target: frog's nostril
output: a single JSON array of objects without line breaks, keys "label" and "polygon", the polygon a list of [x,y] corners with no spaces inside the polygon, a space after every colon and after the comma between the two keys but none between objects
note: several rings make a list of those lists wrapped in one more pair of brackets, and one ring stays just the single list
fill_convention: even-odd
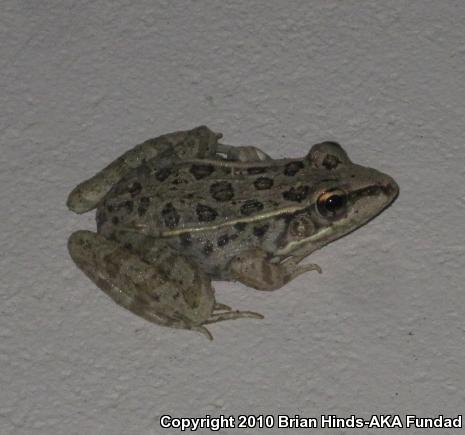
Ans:
[{"label": "frog's nostril", "polygon": [[397,196],[399,192],[399,187],[396,182],[392,179],[391,178],[382,183],[381,187],[385,194],[390,197],[397,197]]}]

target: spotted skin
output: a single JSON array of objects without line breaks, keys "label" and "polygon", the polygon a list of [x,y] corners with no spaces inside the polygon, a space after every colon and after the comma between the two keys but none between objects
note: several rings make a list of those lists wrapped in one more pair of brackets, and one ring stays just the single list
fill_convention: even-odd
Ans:
[{"label": "spotted skin", "polygon": [[168,202],[162,210],[162,217],[164,221],[166,227],[172,229],[176,228],[179,222],[180,218],[178,213],[175,208],[171,202]]},{"label": "spotted skin", "polygon": [[211,222],[215,220],[218,215],[218,213],[214,208],[201,204],[197,204],[196,208],[196,212],[198,219],[199,222]]},{"label": "spotted skin", "polygon": [[234,190],[231,183],[223,181],[213,183],[210,187],[210,193],[213,199],[219,202],[231,201],[234,197]]},{"label": "spotted skin", "polygon": [[[140,257],[119,244],[89,231],[78,231],[69,236],[68,249],[72,258],[89,278],[118,304],[151,322],[170,327],[197,331],[212,339],[212,335],[204,325],[224,320],[230,320],[242,318],[263,318],[260,314],[248,311],[234,311],[229,309],[227,313],[214,313],[217,311],[213,288],[209,277],[191,262],[165,246],[158,246],[157,251],[161,254],[156,264],[149,264]],[[226,315],[222,318],[219,314]]]},{"label": "spotted skin", "polygon": [[256,189],[259,190],[267,190],[272,188],[274,183],[273,180],[273,179],[265,177],[260,177],[256,179],[253,184]]},{"label": "spotted skin", "polygon": [[245,317],[262,318],[259,314],[248,311],[235,311],[216,301],[211,280],[239,281],[260,290],[276,290],[307,271],[320,270],[318,266],[299,264],[309,254],[361,226],[377,215],[393,201],[398,193],[398,187],[392,178],[376,170],[353,164],[343,149],[337,143],[325,142],[314,145],[305,157],[296,159],[272,159],[256,147],[235,147],[218,142],[222,135],[202,126],[191,130],[164,135],[140,144],[117,159],[93,177],[83,182],[72,191],[67,202],[69,208],[79,214],[97,207],[97,233],[79,230],[70,236],[68,248],[75,263],[106,293],[119,304],[145,319],[161,325],[198,331],[211,338],[207,325],[220,321]]},{"label": "spotted skin", "polygon": [[226,246],[230,240],[229,236],[227,234],[220,236],[217,240],[217,246],[221,248],[222,247]]},{"label": "spotted skin", "polygon": [[301,186],[297,187],[292,187],[287,191],[283,192],[282,196],[284,200],[295,202],[301,202],[307,198],[310,191],[310,190],[309,186]]},{"label": "spotted skin", "polygon": [[260,201],[254,200],[246,200],[242,205],[240,209],[241,214],[245,216],[250,216],[256,214],[262,210],[263,210],[264,206]]},{"label": "spotted skin", "polygon": [[203,165],[195,164],[190,167],[190,171],[193,176],[194,176],[196,180],[200,180],[210,176],[214,171],[215,169],[213,165]]},{"label": "spotted skin", "polygon": [[285,176],[292,177],[294,177],[300,170],[304,168],[304,163],[300,161],[295,161],[297,162],[291,162],[285,165],[284,170],[283,172]]}]

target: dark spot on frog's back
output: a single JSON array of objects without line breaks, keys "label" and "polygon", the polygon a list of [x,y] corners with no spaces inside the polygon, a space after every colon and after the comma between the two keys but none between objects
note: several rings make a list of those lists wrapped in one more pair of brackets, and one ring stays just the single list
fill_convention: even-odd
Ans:
[{"label": "dark spot on frog's back", "polygon": [[156,293],[148,293],[148,294],[155,302],[159,302],[160,300],[160,296]]},{"label": "dark spot on frog's back", "polygon": [[196,212],[198,217],[199,222],[209,222],[215,220],[218,214],[213,208],[200,204],[198,204],[196,208]]},{"label": "dark spot on frog's back", "polygon": [[217,243],[218,247],[222,247],[229,243],[230,238],[229,237],[226,233],[225,235],[220,236],[217,241]]},{"label": "dark spot on frog's back", "polygon": [[181,245],[186,247],[187,246],[191,245],[192,241],[192,238],[191,233],[184,233],[180,235],[180,237]]},{"label": "dark spot on frog's back", "polygon": [[138,195],[142,190],[142,186],[139,182],[135,182],[131,184],[128,190],[132,198]]},{"label": "dark spot on frog's back", "polygon": [[208,165],[192,165],[190,169],[190,171],[194,176],[197,180],[203,179],[203,178],[207,177],[213,173],[215,169],[212,165],[206,164]]},{"label": "dark spot on frog's back", "polygon": [[141,218],[146,213],[149,207],[150,202],[150,198],[148,197],[141,197],[139,201],[138,214]]},{"label": "dark spot on frog's back", "polygon": [[162,182],[166,180],[170,175],[171,173],[171,169],[169,168],[163,168],[161,169],[160,169],[156,172],[155,177],[158,181]]},{"label": "dark spot on frog's back", "polygon": [[254,183],[255,188],[258,190],[265,190],[270,189],[273,185],[274,183],[272,179],[265,177],[261,177],[257,179],[256,179]]},{"label": "dark spot on frog's back", "polygon": [[128,200],[124,202],[124,206],[126,209],[126,210],[129,214],[132,213],[133,209],[133,201],[129,200]]},{"label": "dark spot on frog's back", "polygon": [[213,251],[213,246],[211,242],[209,241],[207,241],[204,246],[203,249],[203,253],[207,256],[209,256]]},{"label": "dark spot on frog's back", "polygon": [[286,165],[284,169],[284,175],[289,176],[293,176],[297,174],[304,166],[303,162],[299,161],[295,161],[297,162],[291,162],[287,164]]},{"label": "dark spot on frog's back", "polygon": [[241,206],[240,211],[242,215],[249,216],[258,212],[262,210],[264,207],[262,203],[256,200],[248,200]]},{"label": "dark spot on frog's back", "polygon": [[242,231],[246,228],[247,224],[246,222],[239,222],[235,224],[234,223],[234,228],[238,231]]},{"label": "dark spot on frog's back", "polygon": [[323,166],[328,170],[336,169],[339,164],[342,163],[340,159],[336,156],[329,154],[324,158],[324,159],[322,163]]},{"label": "dark spot on frog's back", "polygon": [[298,187],[293,187],[289,190],[284,192],[283,193],[282,195],[284,199],[289,201],[300,202],[307,198],[309,191],[309,187],[307,186],[300,186]]},{"label": "dark spot on frog's back", "polygon": [[220,202],[229,201],[234,197],[234,193],[232,185],[228,182],[224,181],[220,181],[215,183],[210,186],[210,193],[214,199]]},{"label": "dark spot on frog's back", "polygon": [[266,171],[266,167],[252,167],[247,169],[247,173],[251,175],[260,174],[265,173]]},{"label": "dark spot on frog's back", "polygon": [[162,209],[161,213],[165,226],[171,229],[175,228],[178,224],[180,219],[180,217],[177,211],[173,205],[172,203],[167,203],[163,209]]},{"label": "dark spot on frog's back", "polygon": [[260,226],[256,226],[253,228],[253,232],[256,237],[261,237],[265,235],[269,228],[269,224],[265,224]]},{"label": "dark spot on frog's back", "polygon": [[107,221],[107,216],[105,212],[103,211],[99,211],[97,214],[96,218],[97,224],[97,229],[100,229]]}]

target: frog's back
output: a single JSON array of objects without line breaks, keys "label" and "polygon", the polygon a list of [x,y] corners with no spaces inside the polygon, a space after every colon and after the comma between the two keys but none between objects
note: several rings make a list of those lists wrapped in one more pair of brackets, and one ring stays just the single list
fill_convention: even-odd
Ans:
[{"label": "frog's back", "polygon": [[305,170],[305,162],[300,160],[274,160],[252,164],[206,161],[199,160],[166,165],[160,168],[153,168],[148,164],[138,167],[116,185],[106,196],[99,206],[97,214],[99,232],[108,233],[109,229],[122,228],[152,235],[168,234],[186,229],[215,228],[239,222],[264,219],[287,210],[294,211],[305,206],[311,190],[311,174]]}]

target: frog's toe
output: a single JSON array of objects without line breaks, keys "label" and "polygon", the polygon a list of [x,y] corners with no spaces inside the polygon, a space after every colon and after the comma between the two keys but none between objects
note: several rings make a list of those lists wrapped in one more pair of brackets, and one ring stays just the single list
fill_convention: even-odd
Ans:
[{"label": "frog's toe", "polygon": [[262,319],[265,317],[261,314],[256,312],[250,311],[236,311],[235,313],[239,314],[241,316],[239,317],[252,318],[258,319]]},{"label": "frog's toe", "polygon": [[219,303],[215,303],[214,307],[214,311],[224,310],[225,311],[231,311],[232,309],[231,307],[225,304]]},{"label": "frog's toe", "polygon": [[193,330],[199,332],[205,336],[211,341],[213,341],[213,336],[207,328],[203,326],[195,326],[191,328]]},{"label": "frog's toe", "polygon": [[250,311],[239,311],[235,310],[237,311],[232,311],[212,314],[203,324],[209,324],[218,322],[222,321],[231,320],[242,318],[249,318],[262,319],[265,317],[258,313]]}]

